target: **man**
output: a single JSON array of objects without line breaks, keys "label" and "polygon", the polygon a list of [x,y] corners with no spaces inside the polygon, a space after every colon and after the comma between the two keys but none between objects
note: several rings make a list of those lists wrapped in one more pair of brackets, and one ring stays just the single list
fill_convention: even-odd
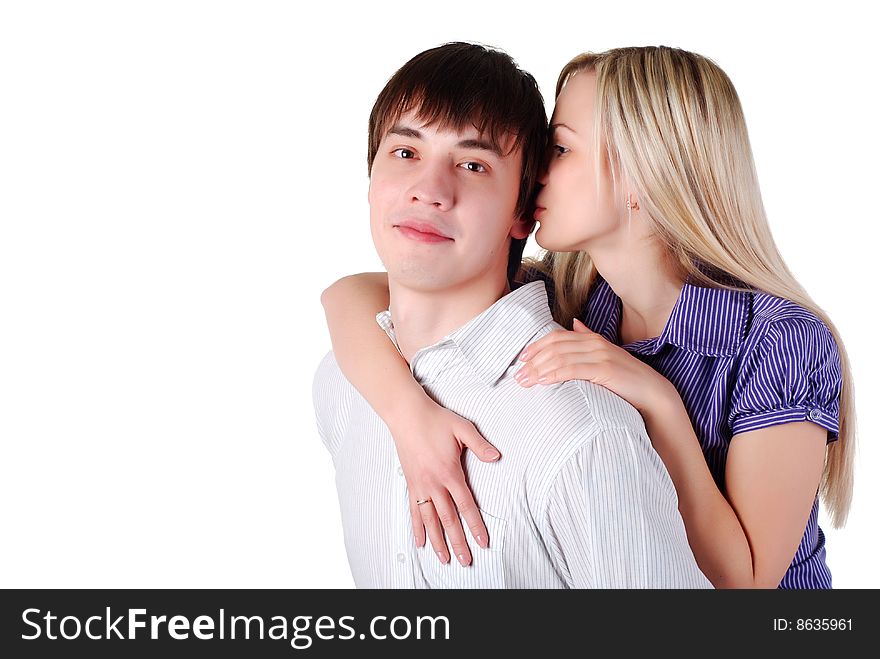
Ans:
[{"label": "man", "polygon": [[482,549],[466,530],[473,553],[472,564],[442,563],[427,547],[417,548],[413,539],[407,489],[390,431],[341,373],[331,352],[320,365],[313,384],[318,429],[334,460],[348,558],[357,587],[425,588],[711,587],[697,567],[688,545],[672,482],[648,439],[639,412],[607,389],[578,380],[541,388],[522,388],[514,381],[517,357],[525,346],[554,329],[543,282],[534,282],[510,292],[508,275],[519,262],[523,244],[533,225],[528,209],[546,145],[546,115],[535,81],[505,54],[470,44],[447,44],[416,56],[394,75],[378,98],[370,118],[370,220],[374,244],[388,272],[390,306],[376,318],[409,364],[414,376],[438,403],[471,420],[504,457],[499,462],[483,463],[466,453],[465,471],[489,533],[489,546]]}]

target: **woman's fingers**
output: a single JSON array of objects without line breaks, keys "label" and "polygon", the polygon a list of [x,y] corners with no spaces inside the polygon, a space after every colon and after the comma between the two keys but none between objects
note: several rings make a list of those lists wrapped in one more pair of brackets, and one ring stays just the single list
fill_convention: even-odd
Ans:
[{"label": "woman's fingers", "polygon": [[477,543],[480,547],[484,548],[488,547],[489,539],[488,531],[485,525],[480,512],[470,490],[464,482],[452,484],[449,490],[455,504]]},{"label": "woman's fingers", "polygon": [[[471,491],[466,482],[463,471],[456,475],[451,482],[445,484],[459,512],[464,519],[478,545],[484,548],[488,546],[488,533]],[[472,423],[464,421],[456,430],[456,437],[465,446],[472,451],[484,462],[497,461],[501,456],[500,452],[479,433]]]},{"label": "woman's fingers", "polygon": [[461,424],[455,429],[455,435],[459,442],[469,449],[483,462],[490,462],[498,460],[501,456],[500,452],[480,434],[470,422],[462,420]]},{"label": "woman's fingers", "polygon": [[559,356],[544,363],[540,368],[528,367],[517,374],[516,379],[523,387],[530,387],[539,384],[546,385],[574,379],[595,381],[598,375],[602,372],[601,361],[590,355],[581,353]]},{"label": "woman's fingers", "polygon": [[424,546],[426,542],[426,531],[419,507],[416,503],[416,499],[410,492],[410,508],[413,531],[415,539],[416,545],[419,549]]},{"label": "woman's fingers", "polygon": [[471,563],[472,557],[459,516],[463,517],[472,535],[480,546],[484,548],[488,547],[489,535],[479,510],[469,488],[463,482],[453,484],[454,496],[450,497],[450,493],[436,495],[420,505],[414,496],[410,497],[411,512],[414,531],[418,529],[421,533],[421,540],[416,532],[416,544],[420,547],[425,544],[425,530],[439,559],[444,563],[450,560],[447,548],[446,537],[452,546],[453,555],[464,567]]},{"label": "woman's fingers", "polygon": [[472,423],[456,414],[433,403],[426,414],[419,418],[417,423],[408,423],[396,429],[395,441],[409,491],[410,512],[414,537],[419,547],[429,541],[441,562],[446,563],[454,556],[464,567],[472,563],[472,547],[468,546],[465,524],[479,547],[487,547],[489,540],[488,531],[466,479],[461,458],[462,448],[466,447],[485,463],[501,459],[501,453],[480,434]]},{"label": "woman's fingers", "polygon": [[417,504],[422,522],[426,528],[428,537],[440,561],[445,564],[450,560],[444,534],[449,538],[453,553],[458,561],[465,567],[471,563],[471,555],[465,539],[464,532],[452,501],[447,493],[440,493],[423,503]]},{"label": "woman's fingers", "polygon": [[546,364],[551,361],[560,357],[569,356],[575,354],[593,354],[597,352],[598,346],[592,342],[581,339],[580,340],[561,342],[553,345],[552,348],[543,350],[533,356],[523,368],[528,368],[540,370]]},{"label": "woman's fingers", "polygon": [[425,502],[417,505],[422,522],[427,532],[428,539],[430,540],[432,546],[440,561],[445,564],[449,561],[449,555],[441,525],[434,508],[433,501],[429,499]]},{"label": "woman's fingers", "polygon": [[[471,556],[460,519],[452,500],[447,492],[441,492],[432,498],[433,507],[452,548],[453,554],[463,567],[471,564]],[[424,509],[429,504],[425,504],[421,507]],[[425,513],[423,510],[423,520]],[[447,562],[441,559],[443,563]]]},{"label": "woman's fingers", "polygon": [[557,344],[584,340],[584,335],[576,332],[562,329],[558,329],[552,331],[543,337],[527,346],[522,352],[518,358],[522,361],[529,361],[541,351]]},{"label": "woman's fingers", "polygon": [[540,376],[536,383],[544,385],[567,381],[568,380],[585,380],[599,384],[605,384],[597,376],[596,364],[591,363],[576,363],[563,366],[550,371],[545,375]]}]

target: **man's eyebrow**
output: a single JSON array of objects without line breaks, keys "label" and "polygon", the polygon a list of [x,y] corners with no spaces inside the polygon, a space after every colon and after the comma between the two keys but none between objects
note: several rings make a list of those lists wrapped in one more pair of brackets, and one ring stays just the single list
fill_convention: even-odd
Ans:
[{"label": "man's eyebrow", "polygon": [[477,149],[490,151],[502,159],[504,155],[498,146],[488,141],[479,139],[467,139],[458,142],[457,145],[459,148],[470,149]]},{"label": "man's eyebrow", "polygon": [[[459,141],[456,146],[465,149],[477,149],[489,151],[496,155],[500,158],[504,155],[499,146],[489,141],[476,138],[472,138]],[[392,134],[409,138],[423,140],[424,138],[421,132],[413,128],[399,124],[396,124],[389,129],[388,134]]]},{"label": "man's eyebrow", "polygon": [[392,134],[415,139],[423,139],[422,134],[418,130],[398,124],[396,124],[389,129],[388,134]]}]

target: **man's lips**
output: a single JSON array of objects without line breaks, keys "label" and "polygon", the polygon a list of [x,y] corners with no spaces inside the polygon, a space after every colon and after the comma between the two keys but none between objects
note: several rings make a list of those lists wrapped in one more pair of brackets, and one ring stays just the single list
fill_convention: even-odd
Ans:
[{"label": "man's lips", "polygon": [[442,242],[453,241],[453,239],[444,233],[441,229],[430,223],[410,220],[406,220],[392,225],[396,228],[406,237],[422,242],[437,243]]}]

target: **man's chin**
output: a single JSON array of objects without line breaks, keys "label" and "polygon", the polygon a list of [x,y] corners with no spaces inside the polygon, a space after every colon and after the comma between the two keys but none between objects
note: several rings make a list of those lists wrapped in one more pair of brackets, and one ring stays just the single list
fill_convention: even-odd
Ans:
[{"label": "man's chin", "polygon": [[406,288],[411,290],[423,292],[436,292],[450,288],[453,283],[453,274],[445,267],[440,267],[441,264],[433,264],[421,262],[417,260],[412,260],[407,262],[392,264],[386,264],[389,280],[389,285]]}]

